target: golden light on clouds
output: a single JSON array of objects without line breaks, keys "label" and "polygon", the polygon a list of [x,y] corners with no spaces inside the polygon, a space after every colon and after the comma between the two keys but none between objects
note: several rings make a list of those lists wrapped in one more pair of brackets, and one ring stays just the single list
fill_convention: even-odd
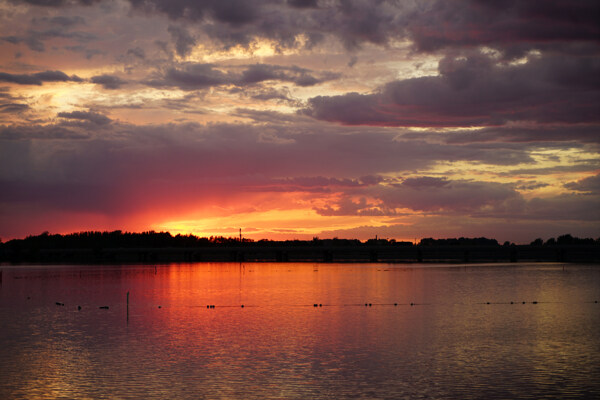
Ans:
[{"label": "golden light on clouds", "polygon": [[[597,34],[597,21],[589,22],[596,9],[580,8],[562,12],[536,5],[548,20],[540,25],[523,4],[500,11],[490,5],[457,1],[455,18],[437,8],[410,3],[334,2],[255,2],[192,2],[120,1],[77,2],[0,1],[0,208],[0,237],[18,237],[32,232],[107,229],[153,229],[204,235],[228,235],[241,227],[255,238],[334,235],[370,238],[379,232],[391,238],[444,235],[469,236],[474,234],[521,242],[566,233],[583,236],[600,236],[598,206],[600,160],[598,142]],[[517,237],[497,237],[496,233],[516,232]]]}]

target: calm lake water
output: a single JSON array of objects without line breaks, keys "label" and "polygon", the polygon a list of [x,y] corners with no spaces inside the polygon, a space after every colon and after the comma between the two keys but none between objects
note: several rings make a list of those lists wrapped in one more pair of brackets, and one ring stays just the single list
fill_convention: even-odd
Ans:
[{"label": "calm lake water", "polygon": [[0,300],[0,398],[102,398],[279,399],[362,398],[369,399],[432,398],[466,399],[471,398],[600,398],[600,302],[600,265],[549,264],[467,265],[251,263],[194,263],[151,266],[2,266]]}]

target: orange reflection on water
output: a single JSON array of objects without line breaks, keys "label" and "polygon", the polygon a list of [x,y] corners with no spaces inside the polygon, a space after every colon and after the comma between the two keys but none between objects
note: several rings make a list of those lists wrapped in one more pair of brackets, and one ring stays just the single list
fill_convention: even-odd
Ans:
[{"label": "orange reflection on water", "polygon": [[[193,264],[19,268],[5,273],[0,295],[1,339],[0,370],[6,378],[0,385],[0,398],[329,398],[367,397],[382,398],[411,397],[454,398],[471,397],[514,398],[526,393],[536,397],[574,397],[599,390],[588,378],[598,373],[598,325],[600,321],[597,304],[582,301],[599,293],[599,270],[582,268],[569,275],[550,267],[465,267],[368,264],[252,263],[197,263]],[[129,317],[127,321],[126,292],[130,292]],[[519,299],[527,300],[527,304],[509,304]]]}]

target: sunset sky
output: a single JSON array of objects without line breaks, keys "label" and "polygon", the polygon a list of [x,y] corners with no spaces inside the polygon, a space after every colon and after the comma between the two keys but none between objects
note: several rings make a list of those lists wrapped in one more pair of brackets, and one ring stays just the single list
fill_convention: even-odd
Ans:
[{"label": "sunset sky", "polygon": [[257,239],[370,238],[377,236],[410,241],[424,237],[482,236],[521,243],[568,233],[581,237],[600,237],[600,4],[597,0],[499,1],[459,0],[388,1],[378,0],[0,0],[0,238],[4,241],[46,231],[61,233],[92,230],[163,231],[186,234],[235,236],[241,227],[245,237]]}]

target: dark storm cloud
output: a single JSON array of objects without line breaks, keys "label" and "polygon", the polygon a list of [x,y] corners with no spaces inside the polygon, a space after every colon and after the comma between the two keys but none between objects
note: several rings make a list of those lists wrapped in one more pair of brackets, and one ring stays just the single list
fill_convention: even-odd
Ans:
[{"label": "dark storm cloud", "polygon": [[380,0],[354,0],[334,1],[294,0],[286,1],[213,0],[198,2],[185,1],[129,0],[134,9],[165,14],[173,20],[182,19],[198,23],[206,34],[228,46],[237,44],[246,45],[259,36],[275,40],[283,47],[290,47],[299,45],[293,38],[301,33],[309,38],[308,47],[328,35],[333,35],[349,48],[354,48],[368,42],[383,45],[393,40],[412,39],[418,51],[433,51],[446,48],[488,46],[501,51],[506,58],[515,58],[534,48],[551,46],[556,52],[556,45],[568,42],[599,43],[600,29],[597,22],[600,9],[598,2],[587,0],[550,0],[542,2],[527,2],[512,0],[498,2],[475,0],[404,2]]},{"label": "dark storm cloud", "polygon": [[43,42],[39,38],[35,36],[20,37],[14,36],[6,36],[1,39],[12,44],[16,44],[25,43],[30,50],[38,52],[45,52],[45,46]]},{"label": "dark storm cloud", "polygon": [[520,191],[530,191],[535,190],[541,188],[548,187],[549,185],[550,184],[539,182],[527,182],[523,183],[519,183],[515,185],[515,188]]},{"label": "dark storm cloud", "polygon": [[288,67],[265,64],[258,64],[243,66],[243,70],[239,72],[235,69],[231,69],[224,72],[224,68],[213,64],[188,63],[167,69],[162,75],[147,80],[147,85],[159,87],[177,87],[183,90],[195,90],[224,85],[230,85],[242,87],[268,81],[290,82],[298,86],[313,86],[329,80],[337,79],[340,75],[328,72],[318,73],[295,66]]},{"label": "dark storm cloud", "polygon": [[75,111],[71,112],[61,112],[57,114],[58,117],[68,119],[72,119],[84,121],[88,121],[94,124],[99,125],[106,125],[112,122],[112,120],[104,115],[99,113],[88,111]]},{"label": "dark storm cloud", "polygon": [[[485,142],[501,142],[524,143],[543,142],[554,143],[569,142],[592,143],[600,143],[600,127],[593,125],[566,124],[557,126],[539,126],[533,127],[529,126],[517,127],[512,126],[492,127],[474,131],[463,131],[459,130],[442,134],[432,134],[437,138],[451,144]],[[428,134],[415,133],[405,135],[407,139],[427,136]]]},{"label": "dark storm cloud", "polygon": [[579,192],[590,194],[596,194],[596,195],[600,194],[600,175],[594,175],[596,176],[591,176],[575,182],[570,182],[563,185],[568,189],[573,190]]},{"label": "dark storm cloud", "polygon": [[28,104],[22,103],[25,99],[19,96],[14,96],[10,91],[10,87],[0,87],[0,113],[13,115],[17,115],[29,110],[31,108]]},{"label": "dark storm cloud", "polygon": [[161,76],[155,79],[150,80],[146,83],[151,86],[162,87],[178,87],[184,90],[196,90],[230,83],[231,79],[228,74],[218,70],[214,64],[202,64],[190,63],[178,68],[170,68]]},{"label": "dark storm cloud", "polygon": [[316,8],[318,4],[318,0],[288,0],[287,2],[290,6],[298,8]]},{"label": "dark storm cloud", "polygon": [[31,5],[49,7],[58,7],[78,5],[91,5],[105,1],[103,0],[10,0],[14,3],[26,3]]},{"label": "dark storm cloud", "polygon": [[0,72],[0,82],[5,82],[23,85],[41,85],[45,82],[82,82],[82,79],[75,75],[69,76],[60,71],[46,71],[30,74],[12,74]]},{"label": "dark storm cloud", "polygon": [[106,54],[106,52],[101,50],[96,49],[88,48],[84,46],[64,46],[65,49],[76,53],[80,53],[85,55],[86,59],[91,60],[94,56],[98,55],[102,55]]},{"label": "dark storm cloud", "polygon": [[286,114],[268,110],[261,110],[242,108],[238,108],[232,115],[250,119],[255,122],[261,123],[280,124],[298,124],[302,120],[301,116]]},{"label": "dark storm cloud", "polygon": [[27,104],[13,103],[0,103],[0,113],[15,114],[17,114],[27,110],[31,108]]},{"label": "dark storm cloud", "polygon": [[[184,20],[194,24],[214,40],[228,46],[247,45],[257,38],[268,38],[276,41],[280,47],[297,47],[296,35],[303,34],[309,39],[305,46],[310,47],[329,35],[337,38],[348,48],[355,48],[364,43],[385,45],[394,40],[411,39],[418,51],[434,51],[446,48],[457,48],[487,46],[501,51],[506,58],[515,58],[534,48],[546,48],[560,51],[560,45],[570,42],[598,44],[600,35],[598,20],[600,4],[592,0],[550,0],[539,2],[508,0],[499,2],[476,0],[439,0],[424,2],[403,2],[392,0],[341,0],[337,1],[297,0],[280,1],[272,0],[210,0],[198,1],[128,0],[134,10],[165,15],[173,21]],[[66,7],[76,5],[89,5],[99,2],[94,0],[25,0],[32,5],[55,7]],[[179,54],[185,54],[187,48],[185,42],[176,40]]]},{"label": "dark storm cloud", "polygon": [[290,104],[294,104],[298,101],[293,100],[288,90],[278,90],[269,88],[264,90],[260,90],[257,92],[251,94],[250,97],[253,99],[266,101],[271,100],[281,101]]},{"label": "dark storm cloud", "polygon": [[197,2],[187,1],[129,0],[134,9],[164,14],[173,20],[183,20],[199,23],[200,28],[214,40],[221,42],[226,46],[247,45],[256,38],[267,38],[277,41],[280,47],[295,47],[300,44],[296,41],[296,35],[303,34],[308,38],[308,47],[321,40],[327,35],[331,34],[338,37],[348,47],[355,47],[365,42],[384,44],[391,38],[398,37],[403,28],[401,14],[404,8],[400,2],[380,0],[360,0],[333,2],[299,1],[217,0]]},{"label": "dark storm cloud", "polygon": [[107,74],[95,76],[89,79],[93,83],[100,85],[106,89],[118,89],[122,86],[128,82],[116,76]]},{"label": "dark storm cloud", "polygon": [[251,191],[278,192],[299,192],[322,193],[330,193],[342,189],[366,187],[381,182],[384,178],[372,176],[356,179],[346,179],[330,178],[322,176],[318,176],[308,177],[301,176],[281,179],[276,178],[265,180],[265,182],[249,189]]},{"label": "dark storm cloud", "polygon": [[69,28],[78,25],[85,25],[85,19],[80,16],[57,16],[51,18],[47,17],[37,18],[32,19],[32,25],[45,24],[63,27],[64,28]]},{"label": "dark storm cloud", "polygon": [[448,47],[462,47],[486,45],[504,50],[509,57],[519,56],[525,51],[540,45],[545,45],[552,42],[587,41],[598,44],[600,37],[600,26],[597,19],[600,14],[600,3],[592,0],[551,0],[539,2],[511,0],[499,1],[469,0],[455,1],[438,0],[424,5],[425,9],[414,11],[409,19],[407,29],[417,48],[424,51],[430,51]]},{"label": "dark storm cloud", "polygon": [[176,51],[179,56],[184,57],[188,55],[191,51],[196,43],[195,39],[184,27],[173,25],[168,26],[168,31],[175,43],[175,47]]},{"label": "dark storm cloud", "polygon": [[427,176],[421,176],[423,177],[408,178],[403,181],[402,184],[404,186],[416,189],[425,188],[439,188],[447,186],[449,183],[446,178],[431,177]]},{"label": "dark storm cloud", "polygon": [[330,73],[324,73],[319,77],[315,77],[309,70],[295,66],[289,67],[284,67],[275,65],[261,64],[255,64],[247,67],[242,73],[238,81],[240,85],[252,84],[270,80],[276,80],[286,82],[291,82],[298,86],[312,86],[327,81],[339,78],[340,74]]},{"label": "dark storm cloud", "polygon": [[18,36],[14,35],[2,37],[2,40],[14,44],[24,43],[31,51],[42,52],[46,51],[45,41],[56,38],[67,39],[80,43],[88,43],[99,38],[94,34],[83,31],[70,31],[73,26],[84,24],[85,20],[80,17],[55,17],[53,18],[48,18],[32,19],[31,24],[35,29],[28,30],[24,35]]},{"label": "dark storm cloud", "polygon": [[439,76],[430,76],[390,82],[373,94],[350,93],[337,96],[318,96],[310,99],[308,108],[303,112],[318,119],[352,125],[423,126],[456,126],[501,125],[509,121],[522,121],[576,123],[596,123],[600,121],[600,115],[597,111],[600,103],[600,59],[593,57],[580,57],[572,59],[557,56],[533,57],[525,64],[507,65],[495,63],[489,56],[476,52],[464,57],[448,56],[439,62]]},{"label": "dark storm cloud", "polygon": [[[81,149],[64,154],[57,150],[55,162],[59,163],[62,157],[77,157],[82,166],[90,164],[85,170],[92,174],[89,179],[122,179],[133,174],[143,181],[154,175],[157,179],[167,178],[174,171],[186,178],[240,176],[264,176],[276,178],[310,176],[328,176],[343,179],[352,177],[377,176],[381,173],[425,168],[441,161],[473,161],[492,163],[496,160],[511,157],[515,165],[528,160],[525,151],[519,158],[498,155],[515,153],[514,149],[484,149],[476,151],[464,145],[457,146],[432,144],[416,140],[408,141],[398,140],[386,131],[354,130],[305,123],[258,126],[247,124],[175,124],[139,126],[111,122],[106,116],[93,112],[78,111],[58,114],[61,117],[76,121],[94,121],[104,127],[97,137],[85,127],[63,124],[1,127],[0,131],[5,141],[0,147],[8,151],[12,142],[44,137],[44,131],[49,138],[68,136],[78,133],[91,139],[76,145]],[[361,178],[362,182],[371,184],[379,182],[374,178]],[[5,161],[0,171],[14,170]],[[107,168],[105,156],[113,160]],[[93,164],[95,159],[104,160],[100,165]],[[38,173],[39,169],[31,169],[32,176]],[[48,143],[48,152],[54,144]],[[170,166],[168,171],[161,166]],[[30,157],[21,153],[19,157]],[[308,163],[306,154],[311,155]]]},{"label": "dark storm cloud", "polygon": [[9,166],[23,168],[26,170],[30,168],[30,156],[24,156],[24,152],[30,152],[31,140],[49,140],[64,139],[68,140],[89,138],[89,134],[76,128],[67,127],[62,124],[57,124],[44,126],[40,125],[22,126],[15,125],[11,126],[0,126],[0,140],[3,140],[0,150],[0,155],[5,158],[4,163],[0,163],[1,167],[0,172],[5,171],[1,169]]},{"label": "dark storm cloud", "polygon": [[135,47],[127,50],[127,55],[133,55],[133,56],[141,59],[145,59],[146,57],[144,49],[139,47]]},{"label": "dark storm cloud", "polygon": [[192,1],[178,0],[172,1],[150,0],[129,0],[134,8],[142,9],[149,12],[157,12],[166,14],[172,19],[186,19],[194,21],[201,20],[208,17],[213,18],[217,21],[230,24],[243,24],[255,20],[258,16],[263,5],[272,1],[246,0],[214,0]]}]

